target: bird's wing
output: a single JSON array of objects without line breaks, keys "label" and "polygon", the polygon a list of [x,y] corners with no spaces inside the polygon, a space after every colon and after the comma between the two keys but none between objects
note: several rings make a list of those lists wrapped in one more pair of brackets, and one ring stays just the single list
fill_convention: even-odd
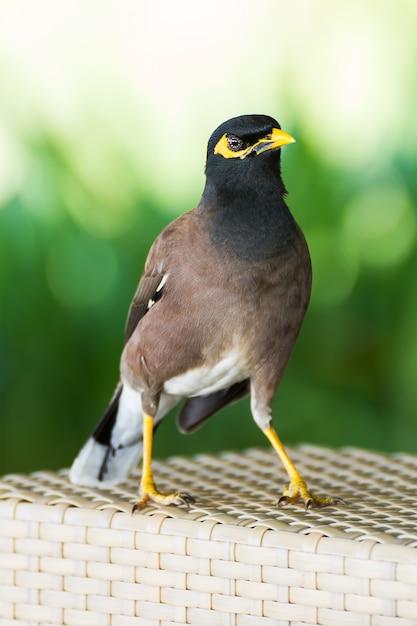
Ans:
[{"label": "bird's wing", "polygon": [[154,302],[156,297],[160,297],[163,285],[164,272],[161,263],[151,268],[143,274],[131,304],[128,315],[125,330],[125,342],[127,343],[141,319],[151,307]]},{"label": "bird's wing", "polygon": [[188,398],[182,407],[177,418],[177,424],[180,431],[186,433],[192,432],[198,428],[210,417],[224,407],[235,402],[249,394],[250,389],[249,380],[245,380],[234,384],[229,387],[205,396],[199,396]]},{"label": "bird's wing", "polygon": [[151,247],[147,257],[143,273],[129,310],[125,330],[125,342],[127,343],[141,319],[147,312],[155,301],[161,297],[163,287],[165,283],[167,267],[170,263],[172,251],[176,247],[183,234],[182,224],[186,223],[190,216],[194,212],[190,212],[178,218],[169,224],[158,236]]}]

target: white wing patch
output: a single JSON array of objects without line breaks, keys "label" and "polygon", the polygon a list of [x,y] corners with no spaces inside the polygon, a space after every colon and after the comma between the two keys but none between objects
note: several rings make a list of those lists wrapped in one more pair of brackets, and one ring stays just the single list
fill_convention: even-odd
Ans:
[{"label": "white wing patch", "polygon": [[169,274],[167,272],[162,278],[160,282],[155,291],[153,298],[150,298],[147,304],[147,310],[149,311],[155,303],[159,298],[157,297],[161,292],[163,288],[167,281],[168,277]]}]

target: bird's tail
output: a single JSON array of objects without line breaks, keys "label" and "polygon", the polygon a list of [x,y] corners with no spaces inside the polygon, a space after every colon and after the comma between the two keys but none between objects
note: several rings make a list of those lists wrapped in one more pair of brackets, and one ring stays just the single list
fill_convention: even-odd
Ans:
[{"label": "bird's tail", "polygon": [[140,393],[124,385],[120,382],[117,387],[107,409],[90,437],[80,451],[73,463],[70,472],[70,481],[76,484],[100,487],[104,487],[116,484],[124,480],[136,465],[141,457],[142,453],[142,410]]}]

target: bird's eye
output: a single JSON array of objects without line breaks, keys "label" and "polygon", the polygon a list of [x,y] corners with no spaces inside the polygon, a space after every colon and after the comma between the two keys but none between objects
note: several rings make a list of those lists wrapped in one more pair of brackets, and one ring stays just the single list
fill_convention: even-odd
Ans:
[{"label": "bird's eye", "polygon": [[239,151],[243,146],[243,140],[238,137],[234,135],[228,135],[227,138],[227,144],[229,149],[233,151]]}]

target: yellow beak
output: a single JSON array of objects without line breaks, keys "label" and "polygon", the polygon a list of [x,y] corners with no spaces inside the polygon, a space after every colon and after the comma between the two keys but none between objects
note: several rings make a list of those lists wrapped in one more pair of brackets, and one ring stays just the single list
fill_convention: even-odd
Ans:
[{"label": "yellow beak", "polygon": [[278,128],[274,128],[271,134],[263,138],[253,146],[252,146],[250,151],[258,154],[263,152],[267,150],[273,150],[278,148],[284,145],[290,144],[295,142],[295,139],[290,135],[284,131]]}]

